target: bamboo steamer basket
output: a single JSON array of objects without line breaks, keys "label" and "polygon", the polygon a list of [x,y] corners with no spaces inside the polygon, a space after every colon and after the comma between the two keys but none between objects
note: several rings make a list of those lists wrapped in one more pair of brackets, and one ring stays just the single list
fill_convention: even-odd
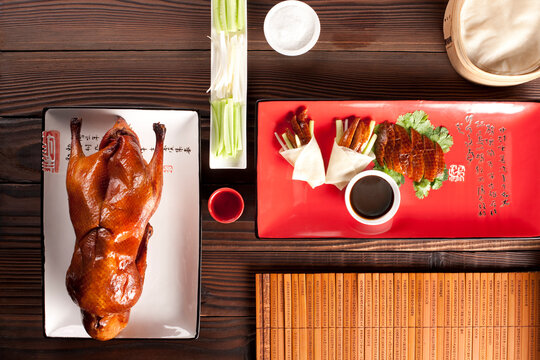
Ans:
[{"label": "bamboo steamer basket", "polygon": [[526,74],[514,75],[503,75],[490,73],[476,66],[468,57],[465,51],[461,34],[461,12],[463,5],[467,0],[449,0],[445,13],[443,25],[443,31],[447,53],[450,61],[455,70],[463,77],[473,82],[484,85],[493,86],[511,86],[521,84],[535,79],[540,78],[540,66],[532,72]]}]

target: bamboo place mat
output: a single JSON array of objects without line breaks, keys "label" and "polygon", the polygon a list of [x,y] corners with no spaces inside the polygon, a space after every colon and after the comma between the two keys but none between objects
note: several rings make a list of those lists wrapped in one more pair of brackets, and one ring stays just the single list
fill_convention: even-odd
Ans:
[{"label": "bamboo place mat", "polygon": [[256,274],[256,345],[257,359],[333,359],[443,359],[484,359],[488,360],[509,359],[540,359],[540,272],[523,273],[360,273],[288,274]]}]

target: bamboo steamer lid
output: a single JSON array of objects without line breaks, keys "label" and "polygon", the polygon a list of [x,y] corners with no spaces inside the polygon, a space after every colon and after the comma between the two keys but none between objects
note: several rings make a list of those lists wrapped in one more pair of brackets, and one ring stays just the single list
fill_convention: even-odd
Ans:
[{"label": "bamboo steamer lid", "polygon": [[464,47],[461,29],[461,16],[462,8],[466,0],[449,0],[445,13],[443,25],[443,31],[445,42],[446,50],[450,61],[455,70],[463,77],[473,82],[484,85],[493,86],[509,86],[521,84],[535,79],[540,78],[540,67],[529,73],[517,75],[503,75],[491,73],[484,70],[475,65],[467,55]]}]

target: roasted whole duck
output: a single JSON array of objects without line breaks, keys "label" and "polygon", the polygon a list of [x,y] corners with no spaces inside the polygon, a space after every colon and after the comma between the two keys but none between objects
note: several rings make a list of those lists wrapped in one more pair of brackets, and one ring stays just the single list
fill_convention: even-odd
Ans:
[{"label": "roasted whole duck", "polygon": [[143,159],[139,139],[123,118],[118,117],[116,123],[104,136],[96,153],[86,156],[83,152],[80,140],[82,119],[74,118],[71,122],[71,151],[66,180],[70,217],[75,231],[76,241],[73,256],[66,275],[66,285],[69,295],[81,309],[83,325],[90,336],[99,340],[107,340],[115,337],[127,324],[131,309],[139,299],[142,291],[146,267],[147,243],[153,231],[149,221],[160,203],[163,180],[163,143],[166,130],[164,125],[157,123],[153,125],[156,138],[155,151],[149,164]]},{"label": "roasted whole duck", "polygon": [[404,127],[399,125],[385,121],[380,126],[374,152],[378,163],[383,164],[390,169],[406,176],[417,182],[424,178],[431,182],[445,171],[445,163],[443,151],[440,145],[412,128],[410,130],[410,135]]}]

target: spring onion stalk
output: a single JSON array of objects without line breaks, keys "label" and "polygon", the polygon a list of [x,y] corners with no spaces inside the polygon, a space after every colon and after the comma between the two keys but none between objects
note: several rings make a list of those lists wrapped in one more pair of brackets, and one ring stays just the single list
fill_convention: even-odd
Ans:
[{"label": "spring onion stalk", "polygon": [[214,28],[218,31],[232,32],[244,30],[246,21],[245,20],[246,13],[245,8],[245,0],[212,0],[213,18],[213,22]]},{"label": "spring onion stalk", "polygon": [[222,30],[227,30],[227,26],[226,11],[226,1],[224,0],[217,0],[219,1],[219,5],[217,8],[219,11],[218,17],[219,17],[221,25],[222,25]]},{"label": "spring onion stalk", "polygon": [[227,26],[227,30],[233,32],[237,30],[237,4],[235,0],[228,0],[230,1],[226,1],[226,10]]},{"label": "spring onion stalk", "polygon": [[288,148],[287,146],[277,133],[278,132],[274,132],[274,134],[282,149],[283,150],[285,151],[289,149]]},{"label": "spring onion stalk", "polygon": [[337,119],[339,120],[336,120],[336,134],[335,141],[338,142],[340,141],[343,135],[343,122],[341,119]]},{"label": "spring onion stalk", "polygon": [[245,27],[245,18],[246,14],[245,5],[245,0],[238,0],[237,13],[237,30],[239,31],[243,31]]}]

